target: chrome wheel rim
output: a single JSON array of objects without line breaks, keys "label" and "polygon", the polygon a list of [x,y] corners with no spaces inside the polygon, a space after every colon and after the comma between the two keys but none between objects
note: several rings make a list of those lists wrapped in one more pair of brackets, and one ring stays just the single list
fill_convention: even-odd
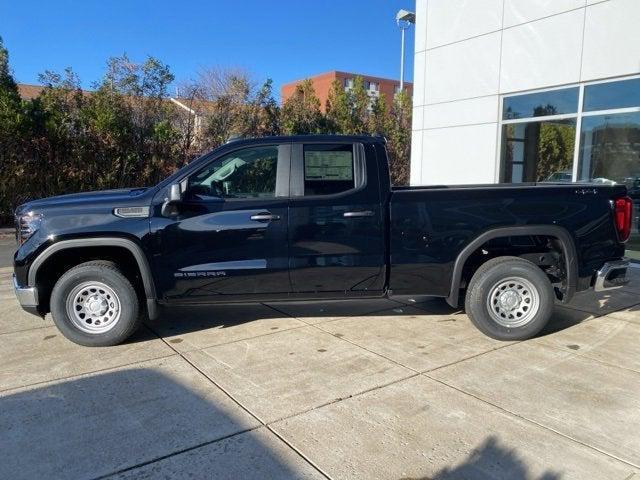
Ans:
[{"label": "chrome wheel rim", "polygon": [[535,316],[539,309],[540,305],[539,293],[535,286],[529,281],[520,277],[512,277],[498,281],[491,289],[487,299],[487,308],[492,319],[500,325],[511,328],[520,327],[530,322]]},{"label": "chrome wheel rim", "polygon": [[105,333],[113,328],[117,323],[120,317],[121,311],[121,304],[119,299],[115,292],[110,287],[103,283],[95,281],[85,282],[75,287],[69,294],[67,298],[66,307],[67,313],[74,326],[86,333],[95,334]]}]

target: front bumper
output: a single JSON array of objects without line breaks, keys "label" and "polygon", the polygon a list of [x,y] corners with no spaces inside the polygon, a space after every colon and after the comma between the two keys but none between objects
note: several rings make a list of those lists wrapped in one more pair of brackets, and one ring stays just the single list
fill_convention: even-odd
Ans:
[{"label": "front bumper", "polygon": [[38,308],[38,292],[36,287],[22,287],[18,285],[17,280],[15,274],[13,276],[13,281],[14,291],[19,303],[24,310],[35,315],[39,315]]},{"label": "front bumper", "polygon": [[596,274],[594,285],[594,291],[604,291],[619,288],[625,285],[629,282],[627,275],[627,271],[629,267],[629,262],[626,260],[619,260],[621,261],[606,262]]}]

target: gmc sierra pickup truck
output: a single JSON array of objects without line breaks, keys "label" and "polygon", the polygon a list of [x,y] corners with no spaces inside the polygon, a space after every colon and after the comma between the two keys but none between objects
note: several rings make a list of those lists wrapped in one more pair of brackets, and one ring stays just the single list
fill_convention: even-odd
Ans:
[{"label": "gmc sierra pickup truck", "polygon": [[14,261],[14,286],[23,309],[42,316],[49,312],[60,331],[73,342],[92,347],[120,344],[137,329],[143,317],[157,318],[160,305],[213,305],[219,303],[361,298],[417,294],[442,297],[453,307],[464,301],[466,312],[477,328],[493,338],[506,340],[527,339],[537,334],[549,320],[555,301],[568,302],[576,292],[592,288],[599,291],[624,285],[628,266],[623,256],[630,231],[632,208],[624,186],[581,184],[506,184],[391,188],[384,138],[357,136],[297,136],[235,140],[197,159],[154,187],[65,195],[26,203],[16,210],[18,248]]}]

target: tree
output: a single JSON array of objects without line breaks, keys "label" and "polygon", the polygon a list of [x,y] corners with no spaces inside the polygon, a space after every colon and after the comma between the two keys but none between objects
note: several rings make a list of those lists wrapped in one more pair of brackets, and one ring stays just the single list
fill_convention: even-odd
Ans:
[{"label": "tree", "polygon": [[236,103],[242,103],[247,101],[255,94],[256,86],[256,82],[250,73],[244,69],[237,67],[225,67],[216,66],[202,69],[198,73],[196,83],[204,100],[213,101],[225,97],[230,97]]},{"label": "tree", "polygon": [[202,120],[204,116],[202,97],[199,87],[195,82],[182,82],[181,86],[176,89],[176,106],[171,117],[171,121],[180,133],[179,148],[178,156],[184,160],[194,158],[198,154],[202,147],[203,141],[202,126]]},{"label": "tree", "polygon": [[389,156],[389,163],[392,183],[395,185],[407,185],[409,181],[411,137],[411,118],[412,110],[411,99],[407,92],[403,90],[395,96],[388,123],[386,135],[388,141],[387,148]]},{"label": "tree", "polygon": [[9,62],[9,57],[8,50],[5,48],[3,39],[0,36],[0,91],[7,92],[15,92],[15,98],[19,99],[19,96],[17,96],[17,86],[10,71]]},{"label": "tree", "polygon": [[343,133],[356,134],[363,134],[367,132],[368,119],[371,105],[371,99],[365,87],[364,80],[361,76],[356,76],[353,82],[353,86],[349,93],[351,104],[352,113],[351,118],[351,125],[348,131]]},{"label": "tree", "polygon": [[[8,50],[4,46],[2,37],[0,37],[0,142],[7,142],[11,140],[20,129],[22,120],[21,102],[17,86],[10,71]],[[0,155],[4,154],[0,150]],[[5,143],[0,144],[5,146]]]},{"label": "tree", "polygon": [[346,133],[350,131],[353,122],[351,100],[340,81],[334,80],[330,88],[325,109],[325,113],[328,127],[331,132],[338,133]]},{"label": "tree", "polygon": [[[131,166],[136,163],[137,153],[135,128],[131,103],[128,98],[116,91],[103,81],[99,88],[85,99],[82,114],[86,132],[85,140],[86,146],[83,157],[86,164],[85,171],[93,177],[96,184],[95,188],[121,187],[126,185],[131,179]],[[137,182],[145,182],[141,177]],[[146,158],[139,161],[145,162]]]},{"label": "tree", "polygon": [[297,85],[295,91],[285,102],[281,111],[281,128],[283,133],[288,134],[303,134],[322,133],[326,125],[320,110],[320,102],[315,93],[312,81],[308,79]]},{"label": "tree", "polygon": [[260,137],[280,134],[279,118],[280,110],[273,96],[273,80],[267,79],[257,93],[254,98],[250,99],[245,110],[244,121],[246,126],[245,133],[246,136]]},{"label": "tree", "polygon": [[225,142],[232,136],[252,137],[278,134],[280,130],[279,125],[280,110],[273,96],[273,80],[267,79],[258,89],[251,75],[243,70],[235,68],[225,69],[218,67],[214,67],[207,69],[201,70],[197,79],[189,87],[197,92],[196,98],[197,110],[203,121],[202,137],[200,147],[206,149],[214,148]]},{"label": "tree", "polygon": [[120,166],[118,178],[127,181],[138,180],[157,181],[173,169],[173,165],[167,165],[166,159],[174,156],[173,150],[179,142],[179,134],[167,120],[174,108],[167,101],[167,88],[174,78],[168,66],[153,57],[149,57],[142,63],[133,63],[126,54],[119,57],[113,57],[107,61],[107,72],[98,88],[124,98],[126,107],[130,116],[134,145],[127,155],[120,156],[119,160]]},{"label": "tree", "polygon": [[542,122],[538,124],[539,129],[538,146],[538,159],[536,167],[536,181],[543,181],[549,178],[552,173],[563,171],[570,171],[573,163],[573,157],[575,137],[575,127],[572,125],[565,125],[560,123]]},{"label": "tree", "polygon": [[203,134],[203,148],[213,148],[227,141],[230,137],[235,135],[244,136],[247,130],[245,109],[252,98],[255,90],[254,85],[255,83],[248,73],[240,69],[234,68],[225,69],[218,67],[201,70],[195,83],[200,94],[200,99],[206,107]]},{"label": "tree", "polygon": [[11,212],[16,203],[24,198],[23,196],[29,193],[23,187],[20,174],[22,166],[21,161],[23,154],[26,121],[17,86],[10,71],[8,50],[4,46],[2,38],[0,36],[0,219],[10,217]]},{"label": "tree", "polygon": [[[410,97],[404,92],[394,98],[393,108],[389,109],[384,96],[371,97],[362,78],[356,78],[351,89],[346,92],[341,82],[333,82],[324,115],[311,81],[303,81],[280,109],[274,98],[272,80],[266,80],[260,87],[250,74],[241,69],[216,67],[200,71],[196,80],[183,83],[180,88],[179,105],[169,99],[167,90],[175,79],[169,67],[151,56],[141,62],[132,61],[127,55],[108,59],[104,75],[91,92],[81,91],[81,81],[70,67],[61,73],[46,71],[39,77],[44,88],[36,98],[22,101],[10,69],[8,52],[0,37],[0,221],[10,223],[13,209],[20,203],[33,198],[79,191],[154,184],[196,155],[226,142],[231,135],[255,136],[333,132],[345,134],[374,133],[387,136],[392,180],[395,184],[407,183],[411,110]],[[545,171],[559,158],[566,159],[573,140],[568,129],[554,129],[541,133],[541,169]],[[255,162],[254,167],[264,182],[273,177],[272,162]]]},{"label": "tree", "polygon": [[368,119],[368,125],[367,130],[370,135],[384,135],[389,125],[389,111],[387,104],[386,96],[382,93],[373,100],[370,113]]},{"label": "tree", "polygon": [[83,96],[78,76],[69,67],[61,74],[49,70],[39,75],[39,82],[44,85],[43,91],[29,106],[30,127],[29,131],[30,137],[41,140],[31,145],[30,166],[36,171],[48,171],[48,175],[35,175],[32,181],[40,185],[40,190],[46,195],[56,194],[63,188],[76,185],[79,178],[87,174],[83,172],[82,151],[85,131],[82,120]]}]

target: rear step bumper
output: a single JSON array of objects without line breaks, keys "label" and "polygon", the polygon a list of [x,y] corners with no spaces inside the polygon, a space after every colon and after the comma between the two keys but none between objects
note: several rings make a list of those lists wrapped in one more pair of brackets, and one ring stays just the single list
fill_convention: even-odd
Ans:
[{"label": "rear step bumper", "polygon": [[625,285],[629,282],[627,275],[627,271],[629,267],[629,262],[626,260],[619,260],[621,261],[606,262],[596,274],[594,286],[594,291],[604,291],[619,288]]}]

